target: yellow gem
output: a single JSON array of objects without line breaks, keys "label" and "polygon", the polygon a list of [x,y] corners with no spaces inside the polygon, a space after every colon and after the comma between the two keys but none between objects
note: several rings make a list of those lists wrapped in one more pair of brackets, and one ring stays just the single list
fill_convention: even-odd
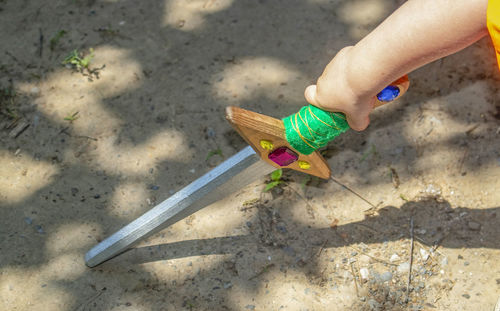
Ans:
[{"label": "yellow gem", "polygon": [[272,142],[267,140],[260,140],[260,144],[263,149],[268,150],[272,150],[273,148],[274,147]]},{"label": "yellow gem", "polygon": [[300,161],[299,159],[298,164],[300,168],[305,170],[310,169],[311,166],[309,162],[301,160]]}]

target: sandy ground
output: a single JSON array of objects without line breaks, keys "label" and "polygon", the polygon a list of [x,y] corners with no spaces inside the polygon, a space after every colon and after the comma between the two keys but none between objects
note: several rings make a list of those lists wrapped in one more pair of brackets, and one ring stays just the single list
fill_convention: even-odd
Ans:
[{"label": "sandy ground", "polygon": [[[341,47],[355,43],[396,8],[402,1],[365,0],[345,1],[260,1],[202,0],[96,1],[90,0],[28,1],[0,0],[0,112],[0,310],[492,310],[500,294],[500,178],[500,78],[488,39],[457,54],[427,66],[411,74],[412,87],[400,101],[374,111],[370,127],[362,133],[350,132],[331,143],[325,152],[335,177],[373,204],[374,208],[336,183],[321,181],[295,172],[285,172],[283,186],[263,194],[266,177],[140,243],[135,248],[95,268],[87,268],[82,257],[91,247],[242,148],[245,144],[224,119],[224,107],[235,105],[276,117],[288,116],[304,104],[303,91]],[[81,72],[60,63],[75,49],[88,55],[92,47],[94,56],[87,71]],[[414,246],[408,305],[406,301],[412,235]]]}]

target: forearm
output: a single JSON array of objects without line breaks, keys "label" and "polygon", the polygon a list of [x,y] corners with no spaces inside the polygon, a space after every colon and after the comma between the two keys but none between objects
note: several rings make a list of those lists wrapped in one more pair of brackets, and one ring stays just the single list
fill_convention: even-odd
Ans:
[{"label": "forearm", "polygon": [[486,21],[486,11],[488,0],[410,0],[403,5],[374,30],[346,53],[345,66],[345,76],[346,82],[358,98],[371,96],[399,77],[435,60],[456,52],[470,45],[487,34]]}]

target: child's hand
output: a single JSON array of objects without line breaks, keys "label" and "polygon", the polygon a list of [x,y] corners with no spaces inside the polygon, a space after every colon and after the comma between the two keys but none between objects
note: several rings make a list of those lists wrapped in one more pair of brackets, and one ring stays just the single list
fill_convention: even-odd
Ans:
[{"label": "child's hand", "polygon": [[354,46],[342,49],[327,66],[315,85],[309,86],[305,92],[306,99],[309,103],[326,110],[344,113],[351,128],[359,131],[365,129],[369,123],[369,114],[373,109],[378,92],[400,77],[428,63],[458,51],[466,47],[487,35],[486,16],[488,0],[414,0],[406,2],[373,31]]},{"label": "child's hand", "polygon": [[309,103],[325,110],[344,113],[351,128],[358,131],[364,130],[369,124],[369,114],[373,109],[376,94],[362,96],[360,89],[350,85],[346,73],[346,64],[348,64],[349,52],[353,47],[346,47],[340,51],[326,67],[321,76],[319,77],[316,85],[311,85],[305,89],[305,98]]}]

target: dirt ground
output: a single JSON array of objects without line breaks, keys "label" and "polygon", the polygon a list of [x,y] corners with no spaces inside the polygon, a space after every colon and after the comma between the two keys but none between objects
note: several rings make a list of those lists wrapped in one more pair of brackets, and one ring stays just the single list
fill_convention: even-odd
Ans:
[{"label": "dirt ground", "polygon": [[[327,1],[201,0],[98,1],[92,0],[28,1],[0,0],[0,310],[492,310],[500,295],[500,94],[500,78],[490,42],[486,39],[457,54],[431,64],[411,74],[411,89],[400,101],[375,110],[370,127],[362,133],[350,131],[329,144],[324,151],[336,179],[362,196],[368,203],[332,181],[323,181],[295,172],[284,172],[283,185],[263,194],[268,176],[139,243],[135,248],[95,268],[85,267],[84,254],[94,245],[244,147],[244,143],[224,119],[225,106],[234,105],[280,118],[295,112],[304,104],[303,89],[316,79],[329,59],[343,46],[354,44],[403,2],[384,0]],[[88,56],[79,69],[63,62],[74,49]]]}]

